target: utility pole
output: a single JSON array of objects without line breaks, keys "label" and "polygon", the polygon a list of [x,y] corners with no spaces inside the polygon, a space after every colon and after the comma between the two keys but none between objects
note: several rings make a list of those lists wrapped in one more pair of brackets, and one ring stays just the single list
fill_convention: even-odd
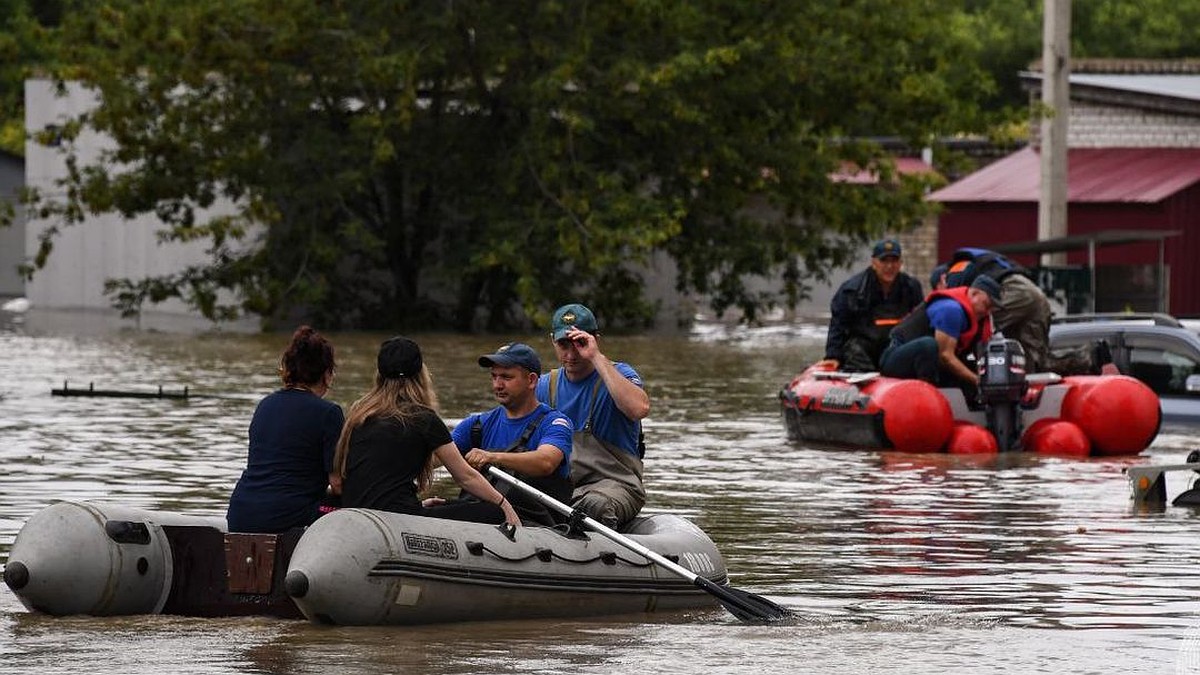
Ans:
[{"label": "utility pole", "polygon": [[[1042,74],[1040,138],[1041,179],[1038,218],[1038,240],[1067,236],[1068,163],[1067,142],[1069,108],[1070,36],[1071,0],[1044,0]],[[1042,254],[1041,265],[1065,265],[1066,255],[1060,252]]]}]

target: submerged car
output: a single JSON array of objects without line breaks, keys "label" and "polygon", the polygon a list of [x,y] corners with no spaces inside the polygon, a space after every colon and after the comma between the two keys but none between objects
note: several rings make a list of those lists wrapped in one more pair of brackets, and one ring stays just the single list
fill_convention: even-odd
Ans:
[{"label": "submerged car", "polygon": [[1109,346],[1113,362],[1121,373],[1137,378],[1149,386],[1160,398],[1164,425],[1200,426],[1200,334],[1168,314],[1134,314],[1103,314],[1071,315],[1055,318],[1050,331],[1051,350],[1075,348],[1104,340]]}]

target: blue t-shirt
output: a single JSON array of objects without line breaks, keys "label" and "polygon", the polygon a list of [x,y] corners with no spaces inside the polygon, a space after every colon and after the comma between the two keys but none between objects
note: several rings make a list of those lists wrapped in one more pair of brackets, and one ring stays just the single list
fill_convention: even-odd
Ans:
[{"label": "blue t-shirt", "polygon": [[535,450],[543,444],[553,445],[562,451],[563,459],[555,471],[555,475],[569,479],[573,429],[569,419],[561,413],[551,409],[543,402],[532,413],[515,419],[509,418],[501,405],[488,412],[470,415],[456,425],[452,433],[452,439],[463,455],[473,448],[471,441],[471,428],[477,418],[481,420],[482,426],[481,450],[505,450],[518,440],[533,419],[545,414],[527,443],[528,450]]},{"label": "blue t-shirt", "polygon": [[951,298],[939,298],[927,305],[926,313],[932,328],[956,339],[969,327],[970,322],[966,312],[960,304]]},{"label": "blue t-shirt", "polygon": [[[598,438],[608,442],[638,458],[638,443],[641,430],[640,421],[629,419],[616,405],[605,385],[601,382],[598,389],[594,407],[592,407],[592,393],[600,374],[595,371],[579,382],[572,382],[567,378],[564,370],[560,368],[539,378],[536,394],[539,401],[549,403],[549,385],[551,374],[557,377],[555,408],[565,414],[572,422],[576,431],[583,430],[588,421],[589,408],[592,410],[592,433]],[[614,365],[620,374],[641,388],[642,380],[632,367],[622,362],[615,362]]]},{"label": "blue t-shirt", "polygon": [[325,494],[335,449],[344,421],[342,408],[307,391],[283,389],[268,395],[258,404],[250,424],[247,465],[232,493],[227,513],[228,530],[237,532],[279,533],[294,527],[309,525],[318,517],[318,503]]}]

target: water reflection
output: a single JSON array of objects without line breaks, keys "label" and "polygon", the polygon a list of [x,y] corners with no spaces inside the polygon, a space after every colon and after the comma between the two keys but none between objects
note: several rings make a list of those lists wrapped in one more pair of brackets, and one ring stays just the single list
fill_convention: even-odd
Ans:
[{"label": "water reflection", "polygon": [[[1198,625],[1200,583],[1193,567],[1198,513],[1174,507],[1146,515],[1132,512],[1122,468],[1131,464],[1180,462],[1197,440],[1187,431],[1170,430],[1143,457],[1084,461],[1021,455],[989,458],[844,451],[790,444],[784,439],[776,395],[783,382],[820,354],[820,329],[803,325],[756,331],[707,326],[693,335],[605,337],[605,352],[634,364],[645,378],[654,406],[647,426],[649,511],[677,511],[695,520],[719,544],[735,585],[764,594],[799,611],[803,619],[783,626],[745,627],[721,611],[566,622],[513,622],[403,629],[342,629],[263,619],[203,620],[163,617],[50,619],[26,613],[7,589],[0,587],[0,660],[39,672],[353,672],[795,672],[798,666],[835,672],[874,672],[903,663],[905,672],[1145,672],[1174,664],[1188,630]],[[21,325],[0,325],[0,533],[0,559],[4,558],[19,527],[31,513],[57,499],[112,499],[138,507],[219,515],[244,462],[247,425],[257,400],[277,386],[276,360],[287,335],[75,328],[64,317],[41,323],[34,310]],[[473,336],[427,334],[418,336],[437,382],[445,417],[452,421],[492,405],[486,373],[474,361],[503,341],[519,338],[550,354],[544,335]],[[332,334],[341,366],[331,397],[345,406],[368,387],[380,334]],[[116,389],[182,388],[198,395],[190,401],[50,397],[63,382]],[[1187,476],[1169,476],[1171,495],[1186,487]]]}]

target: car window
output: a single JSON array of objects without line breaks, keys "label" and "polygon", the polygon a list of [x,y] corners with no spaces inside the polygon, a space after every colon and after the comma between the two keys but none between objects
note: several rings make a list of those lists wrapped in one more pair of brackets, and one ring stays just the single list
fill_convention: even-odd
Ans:
[{"label": "car window", "polygon": [[1200,374],[1200,362],[1192,355],[1170,350],[1160,345],[1144,344],[1129,346],[1130,375],[1144,382],[1160,395],[1198,395],[1186,392],[1186,380],[1189,375]]},{"label": "car window", "polygon": [[1111,346],[1118,343],[1115,332],[1108,330],[1090,330],[1086,331],[1070,330],[1051,330],[1051,348],[1057,349],[1070,348],[1086,345],[1091,346],[1096,340],[1103,339],[1108,341]]}]

